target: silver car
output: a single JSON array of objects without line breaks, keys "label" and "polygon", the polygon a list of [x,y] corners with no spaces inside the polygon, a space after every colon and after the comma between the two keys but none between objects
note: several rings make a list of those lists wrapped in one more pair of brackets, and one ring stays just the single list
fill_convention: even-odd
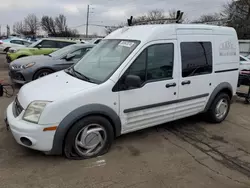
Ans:
[{"label": "silver car", "polygon": [[41,55],[24,57],[16,60],[10,63],[9,68],[9,75],[11,79],[14,83],[24,84],[31,81],[47,75],[51,73],[65,69],[78,62],[94,45],[92,44],[72,44],[74,45],[67,46],[52,53],[47,55]]}]

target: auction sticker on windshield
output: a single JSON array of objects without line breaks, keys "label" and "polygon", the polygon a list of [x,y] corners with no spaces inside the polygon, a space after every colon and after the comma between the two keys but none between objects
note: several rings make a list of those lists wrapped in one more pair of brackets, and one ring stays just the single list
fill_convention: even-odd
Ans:
[{"label": "auction sticker on windshield", "polygon": [[129,48],[133,46],[134,44],[134,42],[125,41],[121,41],[119,44],[119,46],[129,47]]}]

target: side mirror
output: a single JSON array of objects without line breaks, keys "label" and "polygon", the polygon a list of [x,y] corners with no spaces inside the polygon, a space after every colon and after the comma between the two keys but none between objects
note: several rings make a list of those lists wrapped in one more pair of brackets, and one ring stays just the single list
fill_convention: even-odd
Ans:
[{"label": "side mirror", "polygon": [[36,47],[38,47],[38,49],[42,48],[42,45],[40,44]]},{"label": "side mirror", "polygon": [[127,75],[125,78],[125,85],[129,88],[139,88],[141,85],[141,80],[139,76],[135,75]]},{"label": "side mirror", "polygon": [[73,54],[66,54],[68,55],[64,58],[68,61],[72,60],[72,58],[73,58],[77,55]]}]

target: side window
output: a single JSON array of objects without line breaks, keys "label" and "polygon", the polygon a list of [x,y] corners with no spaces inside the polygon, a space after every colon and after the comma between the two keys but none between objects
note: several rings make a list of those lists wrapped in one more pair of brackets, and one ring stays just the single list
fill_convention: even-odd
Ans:
[{"label": "side window", "polygon": [[76,56],[72,59],[80,59],[82,56],[83,58],[83,56],[88,50],[88,48],[83,48],[85,49],[80,49],[73,52],[70,54],[74,54]]},{"label": "side window", "polygon": [[97,39],[94,43],[94,44],[98,44],[102,39]]},{"label": "side window", "polygon": [[174,52],[174,44],[170,43],[166,44],[158,44],[147,47],[137,58],[126,71],[119,82],[119,90],[125,90],[127,89],[125,85],[124,84],[124,80],[127,75],[135,75],[139,76],[141,80],[141,84],[142,84],[148,81],[155,81],[163,79],[172,79],[173,68]]},{"label": "side window", "polygon": [[182,77],[188,77],[200,75],[208,74],[212,73],[212,46],[211,42],[182,42],[181,44],[181,48],[182,68]]},{"label": "side window", "polygon": [[125,77],[127,75],[135,75],[139,76],[143,84],[146,80],[146,64],[147,54],[147,50],[145,49],[137,58],[133,63],[127,70],[125,73]]},{"label": "side window", "polygon": [[246,61],[244,58],[240,57],[240,61]]},{"label": "side window", "polygon": [[13,40],[9,42],[13,44],[18,44],[22,45],[23,44],[22,41],[18,40]]},{"label": "side window", "polygon": [[32,43],[26,42],[28,41],[23,41],[23,45],[28,46]]},{"label": "side window", "polygon": [[41,48],[58,48],[56,46],[56,42],[51,40],[45,40],[41,41],[38,45],[41,45]]},{"label": "side window", "polygon": [[75,44],[76,43],[68,42],[60,41],[56,41],[57,45],[57,48],[61,48],[65,47],[69,45]]},{"label": "side window", "polygon": [[147,80],[154,80],[163,79],[172,78],[173,69],[174,49],[174,45],[172,44],[158,44],[160,45],[155,45],[148,47],[147,68]]}]

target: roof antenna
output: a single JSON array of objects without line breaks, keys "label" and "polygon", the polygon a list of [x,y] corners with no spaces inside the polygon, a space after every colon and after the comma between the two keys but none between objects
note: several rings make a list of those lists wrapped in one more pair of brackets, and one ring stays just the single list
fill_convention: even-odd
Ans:
[{"label": "roof antenna", "polygon": [[181,18],[182,19],[184,12],[181,12],[179,9],[176,14],[176,23],[180,23]]},{"label": "roof antenna", "polygon": [[127,20],[128,26],[132,26],[132,24],[133,16],[132,16],[128,19]]}]

